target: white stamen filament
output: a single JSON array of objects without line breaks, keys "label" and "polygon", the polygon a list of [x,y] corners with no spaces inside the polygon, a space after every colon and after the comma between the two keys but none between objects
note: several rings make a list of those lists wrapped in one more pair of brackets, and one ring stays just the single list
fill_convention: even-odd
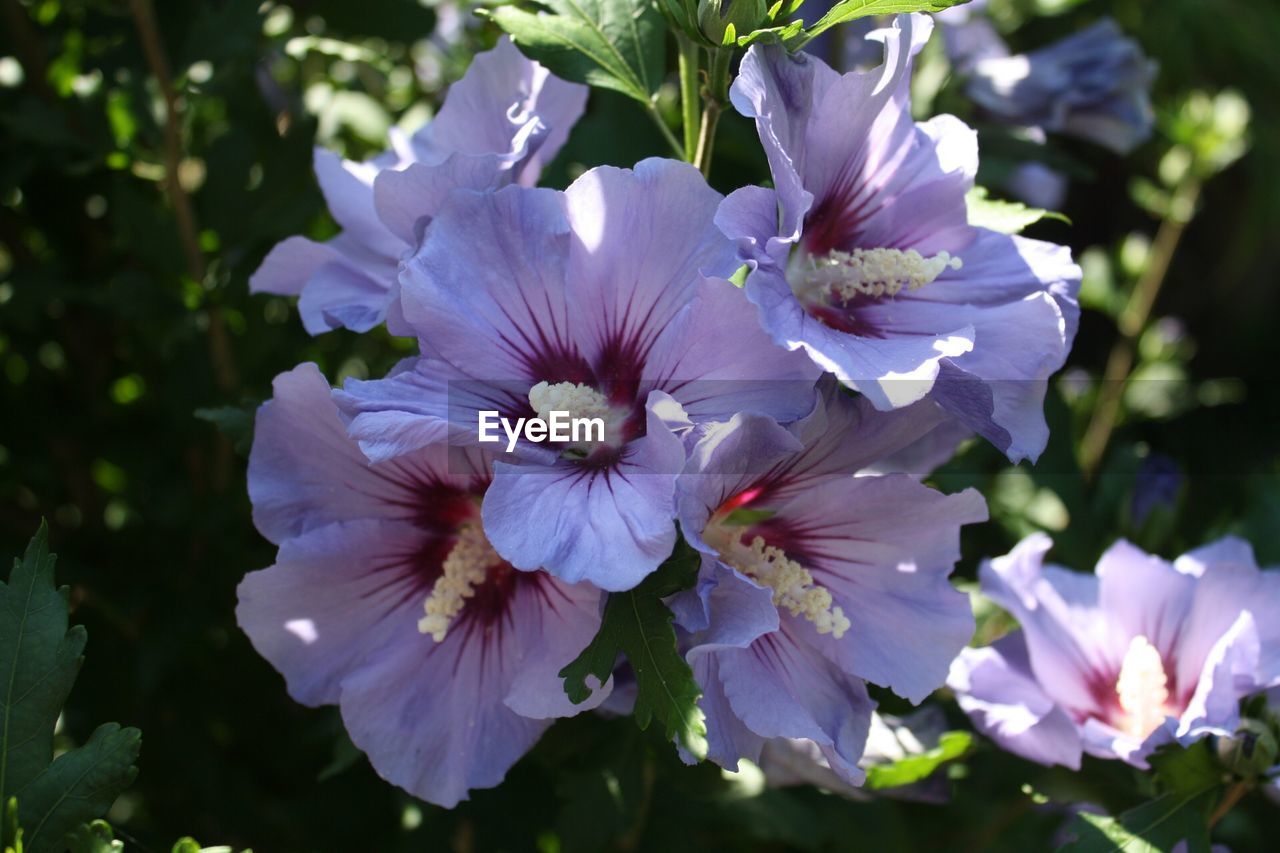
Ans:
[{"label": "white stamen filament", "polygon": [[1168,706],[1169,692],[1167,688],[1168,678],[1159,652],[1144,635],[1138,635],[1133,638],[1124,657],[1115,687],[1123,717],[1120,728],[1135,739],[1143,740],[1161,725],[1170,711]]},{"label": "white stamen filament", "polygon": [[458,530],[455,544],[444,560],[442,573],[435,583],[424,605],[426,615],[418,621],[418,632],[431,635],[436,643],[444,641],[453,618],[464,608],[467,599],[473,596],[478,585],[484,582],[487,570],[501,559],[486,538],[480,524],[464,524]]},{"label": "white stamen filament", "polygon": [[880,297],[896,295],[903,290],[914,291],[934,281],[948,269],[959,270],[962,265],[961,259],[944,251],[927,258],[915,250],[875,249],[855,249],[850,252],[832,250],[824,256],[807,256],[792,272],[792,286],[799,291],[819,296],[832,293],[846,303],[858,296]]},{"label": "white stamen filament", "polygon": [[767,545],[762,537],[756,535],[748,547],[735,535],[721,527],[716,530],[708,529],[703,538],[710,542],[707,533],[720,540],[713,543],[727,564],[773,590],[773,603],[785,608],[794,616],[800,616],[813,623],[819,634],[832,634],[835,639],[840,639],[852,624],[839,606],[834,606],[831,592],[815,582],[810,572],[797,562],[789,558],[782,549]]},{"label": "white stamen filament", "polygon": [[612,411],[607,398],[598,391],[584,384],[563,382],[552,385],[543,380],[532,387],[528,393],[530,404],[541,419],[550,420],[550,413],[554,411],[567,412],[574,418],[608,418]]}]

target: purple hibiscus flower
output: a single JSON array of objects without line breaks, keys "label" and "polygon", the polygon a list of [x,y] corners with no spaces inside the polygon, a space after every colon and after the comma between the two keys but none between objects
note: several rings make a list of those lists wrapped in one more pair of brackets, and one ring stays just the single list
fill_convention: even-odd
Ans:
[{"label": "purple hibiscus flower", "polygon": [[1105,17],[1086,29],[1031,53],[1002,56],[993,51],[971,57],[961,70],[970,75],[965,91],[980,106],[1000,121],[1081,137],[1124,155],[1149,137],[1154,119],[1148,95],[1156,72],[1155,63],[1146,57],[1137,43],[1126,37],[1114,21]]},{"label": "purple hibiscus flower", "polygon": [[341,327],[366,332],[386,320],[394,333],[410,335],[395,307],[396,274],[400,259],[412,246],[421,221],[433,215],[453,188],[489,189],[512,183],[534,185],[544,164],[553,158],[586,105],[587,87],[562,81],[525,57],[504,37],[494,49],[476,56],[466,75],[452,87],[437,116],[409,139],[393,131],[390,150],[366,162],[347,161],[324,149],[315,149],[315,172],[331,214],[344,231],[323,244],[296,235],[276,245],[250,280],[251,291],[300,296],[299,309],[306,330],[313,335]]},{"label": "purple hibiscus flower", "polygon": [[580,706],[570,705],[557,674],[589,642],[600,626],[601,591],[585,585],[571,585],[542,572],[516,572],[486,541],[479,504],[490,480],[488,455],[472,450],[434,446],[385,462],[370,465],[346,432],[326,381],[314,365],[306,363],[275,379],[275,397],[259,410],[248,478],[256,525],[279,549],[274,566],[248,574],[239,587],[238,621],[258,651],[284,675],[291,696],[307,705],[338,704],[351,738],[383,777],[428,801],[452,807],[472,789],[494,786],[555,718],[571,715],[602,702],[609,684]]},{"label": "purple hibiscus flower", "polygon": [[959,526],[987,518],[983,499],[973,490],[949,496],[930,489],[908,474],[853,475],[946,427],[949,419],[928,401],[890,413],[879,413],[864,398],[855,402],[832,384],[826,387],[814,412],[788,429],[760,415],[744,415],[703,428],[678,487],[680,523],[686,539],[703,554],[697,586],[672,600],[677,623],[687,634],[687,657],[704,692],[700,703],[707,719],[709,758],[732,769],[741,757],[759,763],[764,744],[778,738],[811,740],[832,772],[857,785],[865,777],[859,765],[874,709],[865,685],[869,680],[918,702],[943,683],[949,662],[973,634],[973,619],[967,599],[946,580],[959,554]]},{"label": "purple hibiscus flower", "polygon": [[601,167],[585,173],[566,192],[511,187],[492,193],[457,192],[427,230],[420,250],[405,263],[401,279],[404,316],[418,333],[423,356],[384,381],[350,382],[339,398],[350,419],[349,431],[373,460],[391,457],[438,439],[477,443],[482,412],[496,412],[512,423],[558,411],[602,421],[593,441],[536,443],[524,439],[498,463],[483,505],[484,526],[495,549],[520,570],[543,567],[571,583],[586,579],[607,590],[631,589],[668,555],[675,544],[673,486],[685,460],[679,432],[695,422],[728,418],[739,411],[758,411],[789,421],[810,411],[818,371],[808,360],[778,349],[764,335],[741,291],[722,278],[737,266],[732,247],[711,222],[720,198],[688,164],[651,158],[628,170]]},{"label": "purple hibiscus flower", "polygon": [[981,569],[982,590],[1017,618],[1022,627],[986,648],[965,650],[954,663],[948,681],[977,728],[1011,751],[1036,762],[1079,768],[1083,752],[1145,768],[1151,751],[1174,740],[1185,744],[1209,734],[1230,735],[1239,723],[1238,700],[1280,683],[1280,572],[1259,570],[1248,544],[1230,537],[1167,562],[1120,541],[1103,555],[1093,576],[1042,563],[1052,542],[1040,533],[1022,541],[1009,555],[987,562]]},{"label": "purple hibiscus flower", "polygon": [[804,353],[884,410],[906,405],[928,395],[1015,460],[1037,457],[1048,439],[1041,406],[1048,376],[1062,366],[1075,332],[1078,310],[1075,299],[1081,273],[1066,248],[969,226],[965,198],[977,169],[976,136],[953,116],[941,116],[917,125],[908,108],[911,59],[927,39],[932,25],[926,16],[906,15],[870,37],[884,42],[885,63],[876,70],[839,75],[815,57],[757,45],[749,49],[730,94],[737,110],[754,119],[769,158],[776,190],[748,187],[729,195],[716,218],[723,231],[736,240],[751,269],[745,288],[765,328],[779,344]]}]

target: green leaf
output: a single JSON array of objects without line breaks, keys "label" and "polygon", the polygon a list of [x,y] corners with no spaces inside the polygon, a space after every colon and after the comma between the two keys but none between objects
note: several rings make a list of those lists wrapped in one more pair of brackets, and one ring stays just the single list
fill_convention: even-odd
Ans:
[{"label": "green leaf", "polygon": [[48,552],[46,525],[42,524],[21,561],[16,560],[8,584],[0,583],[0,782],[0,797],[7,800],[33,781],[53,761],[53,739],[55,723],[76,676],[87,636],[83,627],[68,628],[67,588],[55,589],[53,581],[55,557]]},{"label": "green leaf", "polygon": [[27,833],[27,842],[33,850],[48,849],[86,820],[106,813],[120,792],[132,782],[137,773],[135,762],[140,751],[141,733],[137,728],[123,728],[114,722],[98,726],[84,745],[61,755],[19,794],[21,822]]},{"label": "green leaf", "polygon": [[700,560],[698,553],[681,540],[671,556],[652,574],[633,590],[609,594],[600,630],[584,651],[560,671],[567,695],[574,704],[585,701],[592,693],[585,680],[591,675],[602,685],[613,672],[619,654],[625,655],[635,674],[638,690],[634,713],[639,728],[645,729],[654,717],[663,725],[668,738],[676,738],[692,753],[701,758],[706,752],[704,717],[696,702],[702,694],[690,668],[677,648],[671,613],[661,599],[693,585]]},{"label": "green leaf", "polygon": [[[56,849],[68,831],[103,814],[135,774],[141,733],[111,723],[98,728],[85,745],[53,758],[54,726],[81,664],[87,634],[81,626],[68,628],[67,588],[54,588],[54,556],[48,552],[47,527],[43,523],[20,562],[16,560],[8,584],[0,584],[0,751],[0,797],[18,797],[18,819],[24,830],[25,846],[34,853]],[[13,838],[7,827],[0,827],[4,844]]]},{"label": "green leaf", "polygon": [[508,34],[524,54],[548,67],[553,73],[567,80],[618,91],[646,104],[650,104],[662,81],[665,61],[666,30],[662,16],[650,0],[537,0],[545,10],[533,14],[508,4],[483,12]]},{"label": "green leaf", "polygon": [[937,12],[958,5],[968,0],[842,0],[837,3],[811,27],[807,29],[802,44],[835,25],[865,17],[883,15],[914,12]]},{"label": "green leaf", "polygon": [[966,196],[969,224],[1007,234],[1018,234],[1030,226],[1046,218],[1056,219],[1070,224],[1070,220],[1062,214],[1031,207],[1020,202],[991,199],[985,187],[975,186]]},{"label": "green leaf", "polygon": [[872,789],[880,789],[904,786],[920,781],[930,776],[943,764],[962,757],[972,746],[972,735],[967,732],[953,731],[941,734],[937,746],[925,752],[908,756],[890,764],[869,766],[866,770],[867,776],[865,787]]},{"label": "green leaf", "polygon": [[1123,813],[1118,817],[1081,813],[1067,829],[1069,840],[1059,848],[1059,853],[1114,853],[1118,850],[1128,853],[1169,853],[1181,842],[1186,841],[1185,853],[1210,853],[1207,811],[1214,794],[1207,791],[1197,794],[1169,793]]},{"label": "green leaf", "polygon": [[803,21],[795,21],[785,25],[755,30],[745,35],[738,37],[737,41],[738,47],[747,47],[756,42],[766,43],[788,43],[803,33]]},{"label": "green leaf", "polygon": [[1162,791],[1184,795],[1195,795],[1219,785],[1224,781],[1225,770],[1217,759],[1209,739],[1203,739],[1188,747],[1183,747],[1175,743],[1162,747],[1150,757],[1149,762]]}]

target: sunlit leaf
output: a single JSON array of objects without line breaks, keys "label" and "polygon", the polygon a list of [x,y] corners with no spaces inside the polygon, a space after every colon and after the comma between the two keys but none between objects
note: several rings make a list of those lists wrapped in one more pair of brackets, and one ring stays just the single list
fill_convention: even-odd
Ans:
[{"label": "sunlit leaf", "polygon": [[702,713],[697,704],[701,691],[688,664],[677,647],[671,612],[661,599],[693,584],[700,556],[681,540],[673,554],[652,574],[633,590],[611,593],[607,601],[600,630],[586,649],[560,672],[568,697],[575,703],[585,701],[592,692],[586,680],[590,675],[603,684],[613,672],[620,654],[625,655],[635,674],[638,689],[634,713],[638,725],[644,729],[654,717],[663,725],[667,736],[678,739],[690,752],[698,756],[705,754],[705,727]]},{"label": "sunlit leaf", "polygon": [[508,34],[523,53],[546,66],[554,73],[567,80],[618,91],[646,104],[651,101],[663,79],[666,32],[662,16],[650,0],[540,0],[545,10],[531,13],[510,5],[499,6],[484,13]]},{"label": "sunlit leaf", "polygon": [[1028,206],[1020,202],[994,199],[989,197],[988,190],[984,187],[974,187],[966,196],[969,224],[1008,234],[1017,234],[1045,218],[1055,219],[1069,224],[1069,220],[1062,214]]},{"label": "sunlit leaf", "polygon": [[892,788],[911,784],[929,777],[941,766],[964,755],[972,745],[972,735],[966,732],[955,731],[942,733],[936,747],[915,755],[910,755],[890,764],[872,765],[866,769],[867,776],[866,787],[872,789]]}]

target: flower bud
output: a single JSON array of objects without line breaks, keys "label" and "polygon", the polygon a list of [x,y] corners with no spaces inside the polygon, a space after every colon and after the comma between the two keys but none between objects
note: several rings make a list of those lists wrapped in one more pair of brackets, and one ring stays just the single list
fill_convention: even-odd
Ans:
[{"label": "flower bud", "polygon": [[698,22],[703,36],[715,45],[721,46],[753,31],[766,21],[767,13],[766,0],[698,0]]},{"label": "flower bud", "polygon": [[1266,724],[1258,720],[1244,719],[1232,737],[1219,738],[1216,744],[1217,752],[1220,762],[1235,775],[1246,778],[1257,776],[1270,770],[1276,763],[1278,748],[1276,736]]}]

